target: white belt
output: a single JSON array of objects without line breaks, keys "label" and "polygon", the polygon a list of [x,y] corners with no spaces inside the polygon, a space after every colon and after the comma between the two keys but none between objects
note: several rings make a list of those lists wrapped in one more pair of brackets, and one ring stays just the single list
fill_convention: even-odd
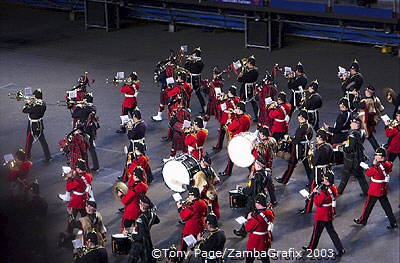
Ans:
[{"label": "white belt", "polygon": [[342,130],[339,132],[345,133],[349,131],[350,130]]},{"label": "white belt", "polygon": [[36,119],[32,119],[28,116],[29,121],[32,122],[39,122],[43,119],[42,118]]},{"label": "white belt", "polygon": [[136,97],[133,95],[125,94],[125,97],[131,98],[132,97]]},{"label": "white belt", "polygon": [[196,77],[201,76],[201,73],[197,74],[194,74],[190,73],[191,78],[192,77]]},{"label": "white belt", "polygon": [[252,232],[252,234],[259,235],[265,235],[269,232]]},{"label": "white belt", "polygon": [[314,110],[307,110],[307,113],[315,113],[319,110],[316,109]]},{"label": "white belt", "polygon": [[330,165],[319,165],[315,166],[315,168],[319,169],[328,167]]},{"label": "white belt", "polygon": [[79,192],[73,191],[72,193],[75,195],[81,196],[84,195],[85,192]]},{"label": "white belt", "polygon": [[281,122],[285,122],[285,119],[281,120],[282,119],[274,119],[274,121]]},{"label": "white belt", "polygon": [[371,181],[377,183],[385,183],[388,181],[386,180],[379,180],[372,178],[371,177]]},{"label": "white belt", "polygon": [[308,141],[301,141],[298,143],[303,144],[308,144],[310,142]]},{"label": "white belt", "polygon": [[328,207],[332,206],[332,203],[328,203],[330,204],[322,204],[323,207]]},{"label": "white belt", "polygon": [[250,85],[250,87],[254,86],[254,83],[245,83],[245,87],[249,87]]},{"label": "white belt", "polygon": [[296,90],[296,91],[293,92],[295,93],[302,93],[304,91],[300,90]]}]

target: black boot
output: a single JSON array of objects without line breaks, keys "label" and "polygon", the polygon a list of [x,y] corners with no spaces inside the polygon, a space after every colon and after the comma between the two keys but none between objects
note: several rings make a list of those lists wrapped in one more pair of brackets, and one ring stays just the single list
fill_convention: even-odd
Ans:
[{"label": "black boot", "polygon": [[245,238],[247,235],[247,231],[246,233],[245,228],[243,224],[239,230],[234,229],[233,232],[236,236],[239,236]]}]

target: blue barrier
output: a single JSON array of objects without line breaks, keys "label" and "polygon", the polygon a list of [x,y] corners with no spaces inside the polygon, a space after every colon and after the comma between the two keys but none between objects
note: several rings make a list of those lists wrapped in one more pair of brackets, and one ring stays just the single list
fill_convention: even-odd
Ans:
[{"label": "blue barrier", "polygon": [[279,0],[271,0],[270,3],[269,7],[274,8],[281,9],[298,10],[314,12],[323,12],[323,14],[326,10],[325,4],[323,3],[302,2],[295,1]]},{"label": "blue barrier", "polygon": [[390,9],[386,9],[370,8],[357,6],[341,5],[335,5],[333,8],[333,13],[347,15],[363,16],[367,17],[384,18],[392,18],[393,16],[393,11]]}]

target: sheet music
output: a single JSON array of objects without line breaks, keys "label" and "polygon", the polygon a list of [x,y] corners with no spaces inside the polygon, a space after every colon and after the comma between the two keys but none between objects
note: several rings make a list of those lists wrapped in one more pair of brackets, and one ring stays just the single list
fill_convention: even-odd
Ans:
[{"label": "sheet music", "polygon": [[124,115],[120,116],[120,117],[122,124],[124,124],[128,122],[129,120],[129,116],[127,115]]},{"label": "sheet music", "polygon": [[292,72],[292,68],[290,67],[284,67],[284,72],[287,73]]},{"label": "sheet music", "polygon": [[227,107],[226,103],[223,103],[219,106],[221,106],[221,110],[223,111],[227,109]]},{"label": "sheet music", "polygon": [[74,239],[76,240],[72,240],[72,242],[74,249],[78,249],[83,247],[82,240],[80,239]]},{"label": "sheet music", "polygon": [[183,52],[187,53],[188,47],[187,45],[183,45],[180,47]]},{"label": "sheet music", "polygon": [[273,101],[271,97],[267,97],[266,99],[265,97],[265,104],[268,105],[272,103]]},{"label": "sheet music", "polygon": [[241,225],[246,223],[247,222],[246,218],[243,217],[243,216],[239,216],[241,217],[235,218],[235,221]]},{"label": "sheet music", "polygon": [[124,72],[117,72],[116,77],[118,79],[123,79],[124,77]]},{"label": "sheet music", "polygon": [[71,172],[73,170],[68,166],[62,166],[62,170],[63,174],[67,174]]},{"label": "sheet music", "polygon": [[14,159],[13,155],[11,153],[9,154],[5,154],[3,157],[5,162],[7,163],[13,161]]},{"label": "sheet music", "polygon": [[360,167],[366,170],[370,167],[369,166],[367,163],[363,162],[361,162],[360,165]]},{"label": "sheet music", "polygon": [[346,69],[340,66],[338,66],[339,73],[343,73],[341,74],[346,73]]},{"label": "sheet music", "polygon": [[188,246],[191,247],[197,243],[197,241],[193,235],[187,235],[189,236],[185,236],[183,239]]},{"label": "sheet music", "polygon": [[71,99],[77,98],[77,91],[75,90],[73,91],[68,91],[68,97]]},{"label": "sheet music", "polygon": [[390,121],[390,117],[386,114],[382,116],[381,117],[382,121],[385,122]]},{"label": "sheet music", "polygon": [[30,87],[28,87],[24,89],[24,95],[27,96],[32,96],[33,95],[32,88]]},{"label": "sheet music", "polygon": [[299,192],[304,198],[308,198],[309,194],[310,195],[308,191],[305,189],[300,190]]},{"label": "sheet music", "polygon": [[221,93],[221,88],[214,88],[216,95],[217,96],[219,96]]},{"label": "sheet music", "polygon": [[178,201],[182,200],[182,195],[181,197],[180,193],[176,193],[172,194],[172,196],[175,202],[180,202]]}]

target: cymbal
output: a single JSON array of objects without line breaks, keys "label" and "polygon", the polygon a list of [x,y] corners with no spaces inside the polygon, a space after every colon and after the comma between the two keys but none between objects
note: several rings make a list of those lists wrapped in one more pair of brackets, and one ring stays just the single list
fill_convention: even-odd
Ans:
[{"label": "cymbal", "polygon": [[384,88],[383,90],[385,98],[388,102],[392,103],[396,100],[397,96],[394,90],[390,88]]}]

